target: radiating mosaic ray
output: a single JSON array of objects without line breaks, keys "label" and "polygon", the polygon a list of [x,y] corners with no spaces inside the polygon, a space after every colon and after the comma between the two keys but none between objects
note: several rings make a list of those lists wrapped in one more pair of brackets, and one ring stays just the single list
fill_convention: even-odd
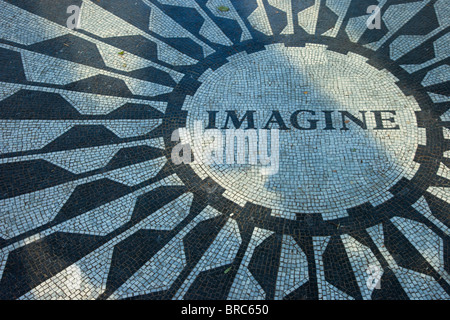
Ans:
[{"label": "radiating mosaic ray", "polygon": [[[95,44],[106,66],[115,69],[128,72],[149,67],[154,67],[170,74],[172,78],[178,82],[181,78],[182,74],[130,53],[119,55],[122,50],[118,48],[88,36],[75,30],[71,30],[41,17],[2,1],[1,4],[3,8],[0,18],[1,23],[0,28],[3,39],[25,45],[29,46],[43,41],[60,37],[70,34]],[[14,21],[10,21],[9,16],[14,15]],[[44,32],[40,31],[45,25]]]}]

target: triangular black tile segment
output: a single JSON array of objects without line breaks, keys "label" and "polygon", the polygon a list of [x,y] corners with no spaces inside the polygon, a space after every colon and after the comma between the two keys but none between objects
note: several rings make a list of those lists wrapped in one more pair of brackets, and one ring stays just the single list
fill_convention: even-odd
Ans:
[{"label": "triangular black tile segment", "polygon": [[298,24],[299,23],[295,23],[296,18],[298,18],[298,13],[314,5],[315,4],[315,0],[305,0],[303,1],[292,1],[292,8],[294,19],[294,24]]},{"label": "triangular black tile segment", "polygon": [[405,292],[392,270],[388,269],[385,269],[379,283],[380,285],[380,289],[374,289],[371,296],[371,300],[409,300],[408,296]]},{"label": "triangular black tile segment", "polygon": [[[375,3],[371,0],[352,0],[348,8],[346,15],[345,20],[347,20],[351,18],[363,16],[367,15],[367,8]],[[342,25],[341,29],[344,27]]]},{"label": "triangular black tile segment", "polygon": [[203,59],[204,55],[203,53],[203,49],[199,44],[195,42],[190,38],[166,38],[165,41],[166,43],[184,54],[197,60],[199,60]]},{"label": "triangular black tile segment", "polygon": [[43,239],[37,241],[15,250],[9,254],[8,258],[0,284],[0,299],[10,300],[18,298],[40,284],[74,263],[94,250],[103,243],[103,238],[94,236],[62,233],[54,233]]},{"label": "triangular black tile segment", "polygon": [[[4,100],[0,101],[0,119],[19,120],[61,120],[78,119],[82,118],[79,112],[68,102],[58,94],[45,92],[25,90],[22,90]],[[55,106],[59,106],[56,109]]]},{"label": "triangular black tile segment", "polygon": [[308,266],[308,274],[309,280],[304,284],[292,292],[283,299],[285,300],[317,300],[319,296],[318,295],[317,272],[315,261],[314,251],[312,237],[295,235],[293,237],[307,258]]},{"label": "triangular black tile segment", "polygon": [[442,200],[429,193],[424,193],[424,197],[434,217],[436,218],[445,225],[449,228],[450,228],[450,214],[449,216],[450,208],[450,204],[445,201]]},{"label": "triangular black tile segment", "polygon": [[213,16],[212,19],[228,38],[234,43],[239,43],[241,38],[242,32],[242,30],[238,22],[235,20],[223,18],[221,17]]},{"label": "triangular black tile segment", "polygon": [[149,23],[150,7],[142,1],[135,1],[111,0],[106,1],[96,1],[95,3],[106,10],[125,21],[134,26],[140,29],[145,32],[147,32],[149,28]]},{"label": "triangular black tile segment", "polygon": [[144,219],[154,212],[163,207],[183,194],[186,190],[186,188],[182,186],[175,187],[160,187],[145,194],[139,197],[138,197],[132,217],[130,221],[136,222],[140,221]]},{"label": "triangular black tile segment", "polygon": [[227,217],[222,216],[218,217],[201,222],[191,231],[184,237],[183,242],[185,249],[185,253],[188,266],[194,267],[200,259],[205,252],[213,242],[217,235],[220,231],[226,222]]},{"label": "triangular black tile segment", "polygon": [[450,180],[446,178],[439,176],[435,176],[433,180],[431,185],[435,187],[443,187],[447,188],[450,187]]},{"label": "triangular black tile segment", "polygon": [[124,283],[160,250],[166,245],[173,235],[170,231],[152,230],[139,230],[115,246],[113,254],[105,292],[102,297],[108,297]]},{"label": "triangular black tile segment", "polygon": [[169,74],[159,69],[150,66],[146,68],[140,69],[133,71],[127,73],[127,76],[145,81],[147,81],[158,84],[170,87],[175,87],[176,83]]},{"label": "triangular black tile segment", "polygon": [[[220,288],[216,283],[215,290],[220,291],[222,296],[228,297],[228,295],[235,278],[246,252],[253,233],[254,227],[249,225],[242,221],[242,219],[237,218],[236,221],[239,227],[241,236],[242,238],[242,242],[232,264],[228,265],[223,272],[227,271],[227,279],[231,280],[220,283]],[[198,293],[193,290],[190,290],[190,295],[195,295]],[[187,269],[186,268],[186,273],[189,273],[194,264]],[[196,263],[195,259],[192,259],[193,263]],[[205,291],[202,291],[201,294],[205,293]],[[220,268],[225,267],[224,265]],[[211,277],[208,278],[211,279]]]},{"label": "triangular black tile segment", "polygon": [[228,295],[229,289],[233,283],[234,279],[233,273],[229,272],[229,270],[232,265],[228,264],[228,265],[221,266],[216,268],[205,271],[199,274],[187,291],[183,298],[186,300],[226,300]]},{"label": "triangular black tile segment", "polygon": [[63,87],[64,89],[83,92],[97,94],[114,96],[125,97],[133,97],[133,95],[123,80],[104,75],[96,75],[67,85]]},{"label": "triangular black tile segment", "polygon": [[256,9],[258,5],[256,0],[249,0],[247,1],[232,1],[234,7],[240,15],[243,20],[246,20]]},{"label": "triangular black tile segment", "polygon": [[317,283],[314,281],[310,280],[283,298],[283,300],[318,300],[318,294]]},{"label": "triangular black tile segment", "polygon": [[450,94],[450,81],[445,81],[447,82],[444,82],[427,87],[426,88],[427,91],[443,95],[449,96]]},{"label": "triangular black tile segment", "polygon": [[426,260],[419,252],[397,228],[389,221],[383,224],[384,235],[385,243],[386,248],[393,257],[398,265],[405,268],[421,273],[432,276],[434,275],[433,270],[431,266]]},{"label": "triangular black tile segment", "polygon": [[146,38],[141,35],[135,36],[129,36],[115,37],[102,39],[104,42],[121,49],[148,60],[154,61],[158,59],[157,47],[156,43],[153,42]]},{"label": "triangular black tile segment", "polygon": [[434,30],[440,26],[437,19],[436,12],[434,6],[430,5],[426,5],[411,19],[400,29],[400,35],[426,35]]},{"label": "triangular black tile segment", "polygon": [[116,136],[113,132],[100,125],[80,125],[72,128],[49,144],[42,149],[42,151],[49,152],[53,152],[58,151],[92,147],[106,145],[121,143],[121,139]]},{"label": "triangular black tile segment", "polygon": [[29,50],[49,56],[88,66],[96,68],[105,69],[106,66],[101,55],[100,54],[96,45],[84,39],[69,34],[60,37],[37,43],[28,47]]},{"label": "triangular black tile segment", "polygon": [[267,14],[271,28],[272,28],[272,32],[276,35],[280,34],[286,27],[288,25],[287,14],[287,13],[276,8],[270,5],[268,1],[267,0],[263,0],[265,10]]},{"label": "triangular black tile segment", "polygon": [[422,44],[418,47],[410,51],[406,54],[398,59],[396,62],[401,65],[406,64],[404,65],[411,64],[420,64],[430,60],[434,58],[435,56],[433,41],[426,41],[426,42]]},{"label": "triangular black tile segment", "polygon": [[267,300],[273,300],[275,295],[275,288],[280,260],[282,240],[281,234],[272,234],[257,247],[255,249],[250,261],[248,268],[254,277],[265,291]]},{"label": "triangular black tile segment", "polygon": [[24,72],[23,67],[21,56],[19,52],[16,52],[2,48],[0,48],[0,81],[9,82],[22,82],[26,81],[26,77]]},{"label": "triangular black tile segment", "polygon": [[326,32],[335,26],[338,19],[339,18],[337,14],[335,13],[325,5],[325,1],[322,0],[321,3],[320,7],[319,12],[316,29],[316,35],[320,35]]},{"label": "triangular black tile segment", "polygon": [[42,160],[33,160],[31,161],[0,164],[0,199],[8,198],[54,186],[74,179],[75,175],[61,168]]},{"label": "triangular black tile segment", "polygon": [[112,170],[135,164],[154,159],[159,158],[163,156],[163,150],[147,146],[138,146],[136,147],[124,148],[117,152],[110,162],[105,166],[104,170]]},{"label": "triangular black tile segment", "polygon": [[[82,3],[82,0],[57,0],[59,1],[49,0],[32,1],[24,0],[5,0],[14,5],[30,12],[37,15],[64,26],[66,26],[67,19],[71,16],[66,13],[69,6],[74,5],[81,7]],[[51,8],[51,10],[48,9]]]},{"label": "triangular black tile segment", "polygon": [[323,255],[324,271],[326,281],[345,293],[356,299],[362,299],[361,293],[351,264],[348,257],[344,244],[339,236],[332,236]]},{"label": "triangular black tile segment", "polygon": [[113,111],[104,117],[107,119],[158,119],[163,117],[165,114],[150,105],[142,104],[136,104],[128,103]]},{"label": "triangular black tile segment", "polygon": [[109,202],[117,199],[125,195],[131,191],[129,187],[114,181],[107,179],[98,180],[78,186],[55,218],[53,222],[58,223],[68,220],[98,207]]},{"label": "triangular black tile segment", "polygon": [[168,15],[180,25],[187,30],[198,37],[199,32],[205,20],[198,12],[196,9],[177,6],[165,5],[163,7],[164,13]]}]

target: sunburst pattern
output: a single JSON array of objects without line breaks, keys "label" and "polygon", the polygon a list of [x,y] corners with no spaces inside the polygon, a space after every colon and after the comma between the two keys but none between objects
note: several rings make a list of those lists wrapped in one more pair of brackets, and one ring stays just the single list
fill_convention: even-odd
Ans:
[{"label": "sunburst pattern", "polygon": [[[132,1],[48,0],[32,1],[0,0],[0,279],[0,299],[450,299],[450,144],[449,26],[450,3],[446,0],[401,1],[397,0],[146,0]],[[264,57],[264,53],[272,54],[270,63],[277,66],[289,65],[293,81],[305,74],[311,75],[311,86],[320,87],[320,59],[337,56],[347,59],[355,77],[363,77],[365,72],[357,68],[366,66],[375,87],[386,76],[398,102],[409,101],[411,116],[403,120],[414,128],[403,141],[409,161],[397,160],[403,155],[393,152],[392,165],[399,166],[381,189],[362,190],[357,201],[343,204],[332,196],[333,189],[302,195],[300,203],[284,205],[266,196],[257,202],[255,193],[239,194],[246,186],[232,187],[244,179],[238,173],[218,176],[187,165],[176,166],[170,160],[173,130],[187,126],[201,107],[193,102],[215,101],[227,105],[220,86],[207,86],[223,76],[222,70],[263,70],[261,77],[271,73],[272,65],[261,63],[254,68],[244,68],[248,57]],[[346,89],[343,74],[311,101],[334,101],[337,107],[352,101],[324,98]],[[367,7],[376,3],[382,10],[382,29],[369,30],[366,25]],[[66,27],[67,9],[71,4],[81,7],[81,29],[70,30]],[[380,289],[368,285],[368,268],[379,269]],[[290,193],[296,195],[288,175],[282,178]],[[252,108],[250,96],[245,96],[242,109]],[[359,98],[371,92],[353,92]],[[242,88],[244,96],[250,88],[244,83]],[[301,53],[310,50],[323,55]],[[304,60],[315,68],[304,67]],[[321,158],[333,157],[325,152]],[[356,192],[354,187],[343,192]],[[332,200],[319,198],[324,194]]]}]

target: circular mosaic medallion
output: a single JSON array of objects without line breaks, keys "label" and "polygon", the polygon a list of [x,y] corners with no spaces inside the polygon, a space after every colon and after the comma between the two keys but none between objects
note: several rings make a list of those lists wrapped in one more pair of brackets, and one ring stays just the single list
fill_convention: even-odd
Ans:
[{"label": "circular mosaic medallion", "polygon": [[[417,171],[419,165],[413,161],[419,144],[426,144],[425,128],[418,128],[415,112],[420,111],[417,101],[411,96],[405,96],[396,83],[398,79],[385,70],[378,70],[367,63],[367,58],[353,53],[343,54],[328,50],[325,45],[310,44],[303,47],[286,47],[282,44],[267,46],[266,50],[251,54],[241,53],[228,58],[229,62],[214,71],[209,70],[201,78],[201,85],[193,97],[187,97],[182,109],[188,111],[187,123],[191,136],[195,135],[194,129],[196,121],[202,121],[203,129],[221,129],[223,133],[222,163],[205,164],[201,163],[192,165],[195,172],[203,178],[208,176],[226,189],[226,197],[265,206],[285,215],[296,212],[319,213],[330,216],[344,215],[345,210],[369,201],[374,204],[381,203],[393,196],[388,191],[403,177],[412,178]],[[262,169],[267,165],[250,165],[248,159],[249,149],[243,150],[246,154],[246,164],[231,164],[226,162],[226,129],[236,129],[235,123],[239,128],[248,130],[257,129],[264,130],[279,129],[279,163],[272,163],[273,174],[266,174]],[[205,140],[203,146],[205,150],[209,142]],[[200,143],[200,137],[195,137],[196,143]]]}]

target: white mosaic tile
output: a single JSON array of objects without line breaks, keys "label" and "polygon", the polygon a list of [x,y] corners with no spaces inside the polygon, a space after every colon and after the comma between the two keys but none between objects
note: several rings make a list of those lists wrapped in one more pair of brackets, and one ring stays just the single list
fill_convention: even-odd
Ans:
[{"label": "white mosaic tile", "polygon": [[99,169],[106,166],[118,151],[124,148],[128,148],[138,146],[148,146],[161,149],[164,149],[164,143],[161,137],[160,139],[145,140],[119,144],[115,144],[97,147],[84,148],[47,153],[14,157],[0,159],[0,164],[26,161],[42,159],[71,172],[77,174]]},{"label": "white mosaic tile", "polygon": [[301,28],[302,27],[307,33],[311,34],[315,34],[316,27],[317,25],[317,21],[320,8],[320,1],[316,0],[315,1],[314,5],[311,6],[303,10],[298,13],[298,22]]},{"label": "white mosaic tile", "polygon": [[404,35],[400,36],[394,40],[390,46],[390,55],[391,59],[396,60],[417,47],[424,42],[437,34],[449,26],[450,26],[450,20],[445,17],[449,15],[449,7],[446,0],[437,0],[434,4],[434,8],[438,19],[439,27],[435,29],[426,35]]},{"label": "white mosaic tile", "polygon": [[450,203],[450,188],[440,187],[429,187],[426,191],[437,197],[443,200],[448,203]]},{"label": "white mosaic tile", "polygon": [[384,12],[382,11],[381,17],[385,24],[388,31],[379,41],[365,45],[367,47],[373,50],[377,50],[401,28],[409,21],[419,13],[431,0],[426,0],[424,1],[418,1],[410,3],[405,3],[394,5],[389,6]]},{"label": "white mosaic tile", "polygon": [[447,58],[448,53],[450,49],[450,35],[447,33],[441,37],[436,40],[433,44],[435,58],[431,59],[426,62],[420,64],[402,65],[403,70],[404,68],[408,73],[413,73],[421,69],[425,68],[441,61]]},{"label": "white mosaic tile", "polygon": [[349,260],[351,264],[362,295],[363,299],[367,300],[371,300],[371,295],[375,288],[371,289],[368,285],[369,275],[367,271],[371,268],[377,268],[380,270],[379,277],[381,277],[383,273],[381,265],[378,261],[375,256],[369,248],[360,243],[355,239],[348,235],[341,235],[341,238],[344,244]]},{"label": "white mosaic tile", "polygon": [[[358,42],[360,38],[367,29],[368,31],[367,22],[368,20],[371,15],[364,12],[366,14],[361,16],[350,18],[346,27],[345,30],[349,38],[352,42]],[[377,0],[373,2],[373,5],[377,5],[381,10],[386,1],[386,0]]]},{"label": "white mosaic tile", "polygon": [[204,21],[200,30],[199,34],[203,36],[212,42],[227,46],[233,45],[231,41],[223,32],[213,21],[208,15],[199,5],[196,1],[192,0],[185,0],[181,1],[173,0],[157,0],[162,4],[172,5],[174,6],[194,8],[202,17]]},{"label": "white mosaic tile", "polygon": [[285,235],[284,234],[280,256],[280,264],[276,281],[275,300],[282,299],[293,291],[300,287],[309,280],[307,257],[291,236]]},{"label": "white mosaic tile", "polygon": [[450,97],[445,95],[436,94],[431,92],[428,92],[428,94],[434,103],[439,103],[448,102],[450,101]]},{"label": "white mosaic tile", "polygon": [[337,15],[338,15],[338,19],[334,27],[326,32],[322,34],[323,36],[336,37],[341,27],[345,17],[347,11],[350,5],[351,1],[352,0],[326,0],[326,6]]},{"label": "white mosaic tile", "polygon": [[102,125],[121,138],[142,136],[148,133],[154,129],[161,123],[160,119],[156,120],[0,120],[0,124],[3,129],[0,133],[0,153],[6,153],[30,150],[37,150],[42,148],[75,126],[80,125]]},{"label": "white mosaic tile", "polygon": [[68,34],[70,29],[65,30],[49,23],[47,20],[37,15],[30,13],[2,0],[0,3],[2,10],[0,10],[0,36],[2,39],[18,43],[24,45],[30,45]]},{"label": "white mosaic tile", "polygon": [[444,270],[444,243],[442,239],[424,224],[412,220],[399,217],[393,217],[391,220],[402,232],[420,253],[441,276],[448,282],[450,282],[450,275]]},{"label": "white mosaic tile", "polygon": [[431,222],[436,226],[442,230],[447,236],[450,236],[450,228],[443,224],[439,219],[435,218],[430,209],[424,197],[421,197],[416,203],[412,205],[413,207]]},{"label": "white mosaic tile", "polygon": [[258,7],[255,10],[247,19],[253,27],[255,29],[265,34],[266,35],[273,35],[273,32],[262,0],[257,0]]},{"label": "white mosaic tile", "polygon": [[106,245],[94,251],[80,260],[34,288],[26,294],[19,298],[19,300],[95,300],[99,295],[103,293],[106,288],[106,283],[113,252],[113,248]]},{"label": "white mosaic tile", "polygon": [[[213,14],[219,17],[229,19],[235,20],[239,25],[242,31],[240,42],[246,41],[252,39],[250,32],[246,26],[244,22],[232,4],[230,0],[207,0],[206,6]],[[225,6],[230,10],[227,12],[222,12],[217,9],[220,6]]]},{"label": "white mosaic tile", "polygon": [[260,244],[274,233],[268,230],[262,229],[256,227],[253,231],[252,237],[248,246],[245,254],[228,295],[227,300],[260,300],[265,299],[266,294],[255,278],[253,276],[248,269],[249,264],[254,251]]},{"label": "white mosaic tile", "polygon": [[103,75],[118,79],[123,80],[132,93],[136,95],[151,96],[159,95],[171,92],[173,89],[163,85],[137,79],[120,74],[111,72],[96,68],[73,62],[22,49],[17,48],[7,45],[0,44],[1,47],[21,53],[24,69],[27,80],[34,82],[51,84],[64,85],[98,75]]},{"label": "white mosaic tile", "polygon": [[11,198],[0,200],[0,233],[1,237],[8,239],[12,238],[28,231],[34,229],[52,221],[76,188],[77,183],[70,182],[58,186],[45,189]]},{"label": "white mosaic tile", "polygon": [[106,115],[118,109],[128,103],[133,104],[140,104],[149,105],[157,110],[161,112],[165,112],[167,106],[167,102],[157,101],[152,101],[121,97],[81,92],[72,91],[48,87],[34,86],[12,83],[0,82],[0,101],[12,95],[21,90],[39,91],[59,94],[73,106],[76,110],[82,114],[93,115]]},{"label": "white mosaic tile", "polygon": [[[384,245],[384,238],[382,225],[378,225],[367,229],[367,231],[388,263],[390,268],[394,273],[400,284],[410,299],[415,300],[447,299],[449,299],[449,296],[442,288],[432,277],[398,266],[394,259]],[[381,286],[383,286],[383,282],[381,282]]]},{"label": "white mosaic tile", "polygon": [[292,0],[268,0],[268,3],[272,6],[286,13],[287,22],[287,26],[282,30],[280,34],[294,34],[294,21],[293,17]]},{"label": "white mosaic tile", "polygon": [[84,0],[81,8],[82,18],[81,29],[85,30],[102,38],[116,37],[140,35],[148,39],[157,45],[158,55],[158,59],[173,65],[189,65],[194,64],[196,60],[187,56],[174,48],[142,31],[109,12],[91,1]]},{"label": "white mosaic tile", "polygon": [[[175,280],[186,265],[186,258],[184,253],[183,238],[201,222],[215,217],[221,214],[208,205],[192,222],[185,227],[174,237],[170,241],[167,245],[154,256],[118,289],[108,299],[117,299],[132,296],[141,295],[168,289]],[[146,225],[154,218],[151,216],[144,221]]]},{"label": "white mosaic tile", "polygon": [[450,66],[448,65],[443,65],[434,69],[427,73],[427,74],[422,82],[422,85],[426,86],[430,86],[432,85],[441,83],[446,82],[450,80]]},{"label": "white mosaic tile", "polygon": [[172,239],[166,246],[157,253],[142,267],[134,274],[117,290],[113,294],[109,299],[122,299],[127,297],[148,294],[148,293],[161,291],[169,289],[171,285],[176,279],[186,265],[186,259],[182,239],[177,236]]},{"label": "white mosaic tile", "polygon": [[149,30],[167,38],[189,38],[202,47],[203,51],[205,57],[215,52],[210,46],[200,40],[187,30],[182,27],[178,24],[155,5],[148,1],[144,0],[144,3],[150,6],[151,10],[149,20]]},{"label": "white mosaic tile", "polygon": [[146,224],[145,229],[158,230],[172,230],[182,221],[188,216],[192,202],[194,196],[190,193],[187,193],[176,199],[153,213],[151,215],[150,221]]},{"label": "white mosaic tile", "polygon": [[238,225],[233,219],[229,219],[219,233],[214,241],[191,272],[173,298],[177,300],[182,299],[187,291],[198,276],[202,272],[232,263],[238,251],[241,244],[241,239]]}]

